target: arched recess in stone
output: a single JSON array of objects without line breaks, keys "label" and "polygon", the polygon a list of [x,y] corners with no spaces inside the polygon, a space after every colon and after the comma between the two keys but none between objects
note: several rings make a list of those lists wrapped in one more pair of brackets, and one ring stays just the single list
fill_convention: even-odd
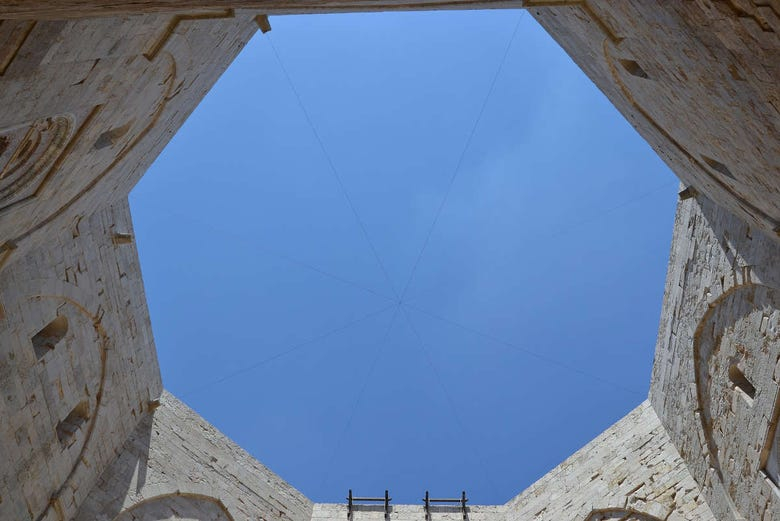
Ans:
[{"label": "arched recess in stone", "polygon": [[[100,317],[93,314],[83,305],[70,297],[38,295],[29,299],[42,307],[53,304],[57,306],[57,312],[68,317],[69,333],[62,341],[63,347],[54,349],[49,355],[50,359],[39,361],[39,377],[42,388],[53,385],[62,402],[48,401],[51,420],[58,422],[52,427],[62,455],[70,464],[63,467],[70,469],[66,476],[58,475],[52,477],[62,482],[51,496],[51,500],[42,515],[57,501],[62,491],[70,482],[79,466],[84,464],[87,451],[94,431],[105,386],[108,337],[101,323]],[[60,376],[47,370],[46,364],[65,368]],[[64,390],[64,385],[69,385],[70,389]]]},{"label": "arched recess in stone", "polygon": [[175,493],[156,496],[146,499],[119,513],[112,521],[166,521],[171,520],[194,521],[234,521],[234,519],[219,499],[207,496],[185,493]]},{"label": "arched recess in stone", "polygon": [[[749,498],[760,491],[756,487],[768,486],[765,468],[770,455],[777,418],[777,404],[778,394],[777,369],[780,358],[780,291],[764,285],[747,284],[733,287],[709,305],[695,331],[693,350],[697,398],[699,403],[699,412],[708,460],[735,515],[749,517]],[[777,496],[770,491],[769,497]]]},{"label": "arched recess in stone", "polygon": [[56,167],[56,163],[74,133],[74,116],[64,114],[38,119],[29,123],[0,131],[0,210],[7,209],[33,196],[46,181],[50,170]]},{"label": "arched recess in stone", "polygon": [[621,508],[594,509],[585,519],[585,521],[663,521],[662,519],[639,511]]},{"label": "arched recess in stone", "polygon": [[[104,393],[108,337],[101,323],[101,317],[89,311],[83,303],[90,300],[89,296],[74,286],[58,284],[57,280],[41,281],[21,283],[20,294],[16,299],[6,302],[8,312],[13,313],[25,327],[0,330],[0,353],[15,366],[10,373],[12,381],[4,381],[4,388],[18,391],[15,402],[26,411],[25,415],[11,414],[3,419],[16,433],[16,447],[0,469],[0,477],[19,475],[24,468],[46,469],[37,477],[36,486],[19,489],[35,519],[42,519],[56,505],[63,491],[67,490],[79,468],[92,464],[90,440],[100,415],[100,405]],[[67,295],[30,295],[32,286],[56,288]]]}]

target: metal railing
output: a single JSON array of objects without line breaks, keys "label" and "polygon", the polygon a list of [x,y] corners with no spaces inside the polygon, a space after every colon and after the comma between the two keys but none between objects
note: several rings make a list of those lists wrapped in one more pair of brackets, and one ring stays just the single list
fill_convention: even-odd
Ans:
[{"label": "metal railing", "polygon": [[347,500],[348,502],[348,520],[351,520],[354,510],[355,502],[361,503],[384,502],[384,508],[385,518],[389,520],[390,512],[390,501],[393,499],[389,497],[389,490],[385,490],[384,497],[359,497],[353,496],[352,490],[349,489]]},{"label": "metal railing", "polygon": [[460,498],[431,498],[428,491],[425,491],[425,497],[421,500],[424,502],[425,516],[426,521],[430,521],[431,517],[431,503],[450,503],[455,504],[459,503],[463,518],[464,521],[467,521],[467,505],[468,499],[464,490]]}]

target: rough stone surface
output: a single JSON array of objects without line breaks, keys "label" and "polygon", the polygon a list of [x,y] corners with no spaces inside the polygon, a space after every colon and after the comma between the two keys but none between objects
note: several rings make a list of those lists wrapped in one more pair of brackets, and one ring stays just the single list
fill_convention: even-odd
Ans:
[{"label": "rough stone surface", "polygon": [[719,519],[780,519],[779,458],[776,440],[779,409],[778,382],[780,378],[780,247],[776,243],[703,197],[682,202],[678,207],[651,388],[651,400]]},{"label": "rough stone surface", "polygon": [[683,181],[753,225],[773,235],[780,224],[780,139],[780,4],[775,0],[619,1],[597,0],[527,0],[528,10],[568,53]]},{"label": "rough stone surface", "polygon": [[400,10],[480,9],[521,8],[524,0],[427,0],[423,2],[410,2],[406,0],[130,0],[5,0],[0,8],[0,17],[19,19],[43,17],[48,18],[67,18],[97,16],[113,16],[131,14],[163,12],[172,12],[216,7],[254,9],[265,14],[299,14],[349,12],[368,12]]},{"label": "rough stone surface", "polygon": [[650,403],[646,400],[632,412],[511,501],[506,506],[506,521],[618,520],[645,521],[678,521],[687,520],[710,521],[715,519]]},{"label": "rough stone surface", "polygon": [[76,521],[185,519],[214,520],[284,519],[291,521],[310,521],[312,513],[312,503],[218,431],[172,395],[164,391],[159,409],[146,416],[127,441],[121,454],[102,476],[76,517]]},{"label": "rough stone surface", "polygon": [[[133,232],[126,200],[78,221],[0,272],[0,419],[0,520],[36,519],[45,513],[47,519],[70,518],[89,492],[101,472],[118,453],[125,439],[149,410],[148,402],[157,398],[162,388],[136,249],[132,241]],[[41,346],[39,332],[44,331],[45,342]]]},{"label": "rough stone surface", "polygon": [[257,28],[254,11],[212,10],[207,12],[91,19],[35,21],[0,20],[0,218],[0,265],[41,243],[80,216],[88,216],[107,203],[123,199]]}]

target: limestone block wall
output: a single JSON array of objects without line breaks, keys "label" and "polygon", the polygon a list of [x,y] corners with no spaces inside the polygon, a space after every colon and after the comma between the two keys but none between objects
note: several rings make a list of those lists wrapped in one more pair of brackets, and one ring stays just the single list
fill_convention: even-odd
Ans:
[{"label": "limestone block wall", "polygon": [[264,520],[310,521],[313,503],[227,438],[172,395],[164,391],[159,409],[147,415],[128,439],[119,457],[103,474],[76,516],[75,521],[148,521],[164,519],[188,519],[201,521]]},{"label": "limestone block wall", "polygon": [[0,443],[0,520],[70,519],[93,486],[101,470],[113,460],[125,440],[161,392],[161,381],[126,199],[87,218],[73,221],[71,226],[50,235],[46,242],[13,261],[0,274]]},{"label": "limestone block wall", "polygon": [[[258,11],[232,8],[204,9],[192,2],[177,12],[69,19],[25,19],[24,8],[41,8],[49,15],[61,2],[15,2],[16,18],[0,19],[0,399],[0,519],[89,519],[146,519],[177,514],[181,519],[294,519],[342,516],[340,505],[313,505],[168,395],[154,417],[150,413],[161,387],[126,200],[127,193],[254,32]],[[653,409],[646,403],[504,507],[473,507],[474,520],[579,519],[596,520],[711,519],[694,478],[718,519],[780,520],[780,312],[779,227],[780,117],[780,8],[775,0],[625,0],[525,0],[528,10],[555,38],[684,181],[702,195],[679,205],[651,391]],[[368,2],[295,3],[303,11],[366,9]],[[413,518],[420,507],[398,506],[396,516]],[[430,2],[382,3],[394,8],[426,7]],[[435,7],[470,6],[474,3],[435,2]],[[91,2],[101,9],[128,2]],[[268,1],[283,11],[293,3]],[[484,2],[497,8],[516,2]]]},{"label": "limestone block wall", "polygon": [[90,215],[107,202],[122,200],[257,28],[254,12],[228,9],[213,9],[173,14],[93,18],[66,20],[0,20],[0,268],[14,256],[21,256],[32,246],[45,242],[52,228],[68,226],[73,219]]},{"label": "limestone block wall", "polygon": [[703,197],[681,202],[678,207],[651,388],[651,400],[683,457],[719,519],[780,520],[780,444],[778,432],[780,364],[780,248],[774,241]]},{"label": "limestone block wall", "polygon": [[679,521],[683,520],[712,521],[718,518],[713,515],[650,403],[645,402],[507,504],[506,521]]},{"label": "limestone block wall", "polygon": [[780,11],[780,4],[773,0],[620,0],[527,0],[525,4],[529,11],[606,95],[683,181],[753,225],[773,235],[780,225],[780,139]]}]

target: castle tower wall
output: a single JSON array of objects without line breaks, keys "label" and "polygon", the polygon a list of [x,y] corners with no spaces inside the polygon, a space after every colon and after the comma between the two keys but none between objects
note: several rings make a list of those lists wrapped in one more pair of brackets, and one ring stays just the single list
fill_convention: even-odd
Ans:
[{"label": "castle tower wall", "polygon": [[254,12],[214,9],[203,12],[64,20],[3,20],[0,13],[0,268],[57,233],[76,218],[88,216],[106,204],[124,199],[132,188],[257,28]]},{"label": "castle tower wall", "polygon": [[684,520],[713,521],[720,518],[713,516],[690,473],[649,402],[645,401],[633,411],[512,500],[507,503],[506,521],[607,521],[680,521]]},{"label": "castle tower wall", "polygon": [[125,439],[153,406],[162,388],[127,200],[75,221],[69,227],[49,236],[47,242],[30,251],[0,273],[0,427],[0,520],[45,519],[70,519],[95,483],[101,471],[116,457]]},{"label": "castle tower wall", "polygon": [[104,473],[76,516],[75,521],[117,521],[173,519],[191,519],[214,521],[269,519],[296,521],[311,521],[313,503],[227,438],[172,395],[164,391],[159,409],[146,416],[129,438],[120,455]]},{"label": "castle tower wall", "polygon": [[524,3],[528,10],[604,93],[671,168],[686,186],[691,186],[746,222],[776,238],[780,228],[780,185],[776,179],[780,168],[780,73],[780,7],[776,2],[760,0],[688,1],[529,0]]},{"label": "castle tower wall", "polygon": [[[368,12],[402,10],[445,10],[521,8],[524,0],[427,0],[421,1],[395,0],[253,0],[221,0],[221,6],[256,10],[269,15],[353,12]],[[13,19],[38,18],[77,18],[134,14],[169,13],[184,10],[196,10],[218,6],[214,0],[144,0],[140,2],[129,2],[98,0],[31,0],[11,1],[7,0],[2,12],[5,17]]]},{"label": "castle tower wall", "polygon": [[[346,503],[316,503],[313,508],[311,521],[344,521],[348,519],[348,508]],[[467,521],[504,521],[506,509],[504,505],[467,505]],[[425,510],[422,501],[418,504],[411,504],[391,505],[391,512],[390,517],[392,521],[426,521]],[[429,521],[464,521],[463,514],[459,505],[447,503],[432,503]],[[384,506],[380,504],[362,504],[353,506],[353,521],[386,521]]]},{"label": "castle tower wall", "polygon": [[[313,12],[393,8],[506,6],[517,2],[370,2],[347,0],[313,4],[267,1],[263,13],[226,1],[211,9],[188,8],[171,13],[169,0],[131,3],[77,0],[71,5],[98,6],[100,15],[122,6],[167,5],[162,14],[112,11],[123,16],[61,19],[62,1],[5,2],[0,9],[0,390],[0,462],[0,519],[71,519],[82,506],[80,516],[150,517],[172,509],[212,519],[260,515],[272,519],[341,516],[341,507],[311,504],[170,397],[152,417],[161,385],[125,196],[264,19],[258,15],[294,9]],[[780,9],[774,0],[685,1],[527,0],[523,3],[691,189],[678,211],[649,405],[643,405],[505,507],[474,508],[474,517],[525,519],[710,519],[780,519],[780,368],[780,287],[778,234],[780,223],[780,117]],[[175,450],[187,450],[175,462],[165,458]],[[38,9],[39,18],[25,18],[24,9]],[[241,505],[234,487],[253,500]],[[398,515],[413,517],[415,510],[399,507]],[[188,491],[174,487],[180,479]]]},{"label": "castle tower wall", "polygon": [[651,400],[668,431],[719,519],[780,519],[780,444],[777,439],[780,405],[780,246],[758,231],[702,196],[679,203],[652,379]]}]

